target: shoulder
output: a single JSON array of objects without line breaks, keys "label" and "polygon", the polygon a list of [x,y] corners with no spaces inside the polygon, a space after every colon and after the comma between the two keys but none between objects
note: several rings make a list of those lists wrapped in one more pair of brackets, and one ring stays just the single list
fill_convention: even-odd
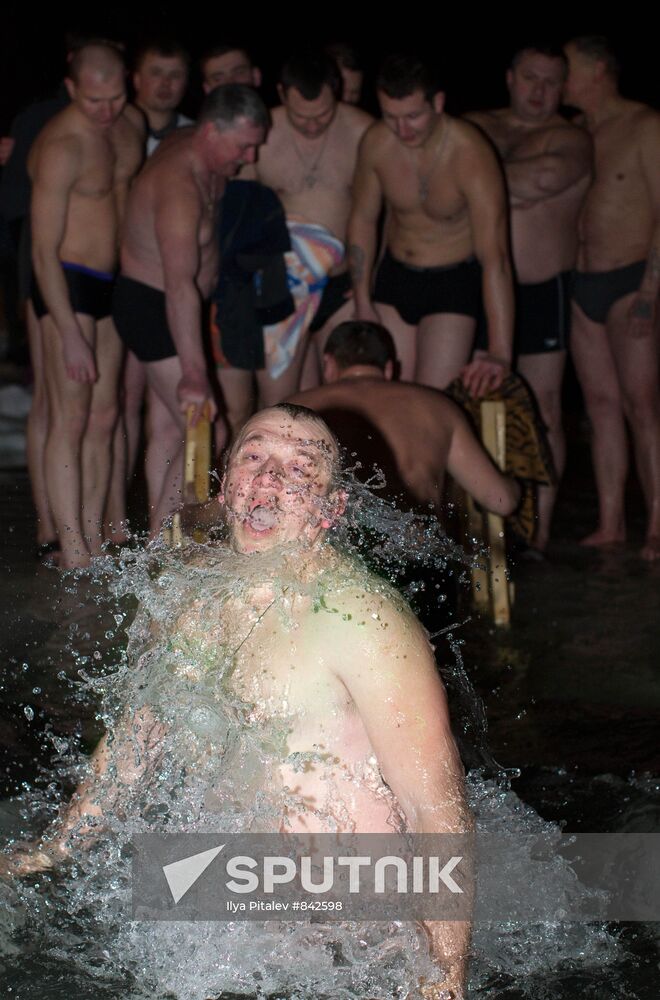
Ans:
[{"label": "shoulder", "polygon": [[506,109],[472,111],[468,112],[462,116],[462,120],[470,122],[481,129],[487,131],[489,127],[493,127],[497,125],[502,125],[506,123]]},{"label": "shoulder", "polygon": [[374,120],[363,134],[360,145],[360,150],[362,155],[372,158],[376,158],[394,147],[394,138],[389,128],[381,120]]},{"label": "shoulder", "polygon": [[49,175],[43,179],[50,180],[55,176],[64,176],[75,177],[81,172],[84,144],[83,137],[74,130],[70,130],[59,127],[51,130],[48,126],[36,141],[31,157],[37,174],[47,171]]},{"label": "shoulder", "polygon": [[339,103],[337,113],[346,127],[358,137],[362,136],[374,122],[374,118],[366,112],[356,107],[342,103]]},{"label": "shoulder", "polygon": [[656,142],[660,136],[660,114],[654,109],[647,105],[642,104],[638,104],[632,112],[638,135],[642,141],[650,140]]}]

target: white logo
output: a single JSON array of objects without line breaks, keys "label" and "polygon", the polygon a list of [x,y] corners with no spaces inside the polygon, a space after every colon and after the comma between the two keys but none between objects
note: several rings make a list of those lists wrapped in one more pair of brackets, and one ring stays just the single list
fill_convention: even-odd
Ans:
[{"label": "white logo", "polygon": [[178,903],[204,872],[225,846],[224,844],[214,848],[188,857],[162,867],[175,903]]}]

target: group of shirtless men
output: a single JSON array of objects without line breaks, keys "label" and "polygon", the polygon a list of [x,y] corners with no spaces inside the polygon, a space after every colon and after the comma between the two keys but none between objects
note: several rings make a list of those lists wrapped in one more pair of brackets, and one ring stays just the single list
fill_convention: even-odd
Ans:
[{"label": "group of shirtless men", "polygon": [[[300,53],[284,66],[278,89],[281,104],[269,115],[259,95],[260,72],[240,45],[215,48],[201,62],[206,99],[194,125],[176,112],[187,83],[188,57],[177,45],[143,49],[134,73],[135,102],[128,105],[123,54],[109,43],[88,43],[70,56],[65,82],[71,103],[48,123],[31,148],[33,273],[32,307],[39,322],[33,361],[45,388],[42,420],[32,419],[31,469],[42,544],[57,539],[61,567],[84,566],[108,539],[122,540],[127,469],[135,463],[142,395],[148,393],[147,477],[152,533],[178,504],[185,414],[219,413],[204,346],[204,301],[214,290],[218,268],[218,216],[228,179],[237,174],[267,186],[280,198],[292,240],[285,257],[296,314],[265,331],[267,365],[257,372],[221,365],[216,372],[223,402],[219,417],[234,438],[252,411],[252,382],[256,381],[259,407],[273,405],[319,383],[319,365],[329,333],[345,319],[382,324],[393,337],[402,380],[439,390],[458,377],[478,397],[497,387],[513,363],[536,395],[560,477],[564,460],[560,391],[569,337],[591,424],[601,520],[588,545],[623,542],[628,423],[649,517],[643,558],[660,558],[660,407],[656,313],[660,273],[660,118],[654,110],[619,95],[617,62],[602,37],[575,38],[561,50],[531,47],[518,51],[507,72],[510,106],[457,119],[444,112],[444,99],[424,65],[409,56],[387,57],[375,84],[382,117],[378,121],[340,96],[344,84],[359,98],[360,72],[337,50],[339,65],[325,53]],[[556,487],[541,489],[536,547],[543,551],[548,541]],[[582,113],[578,125],[558,114],[562,100]],[[407,447],[413,458],[426,447],[412,427]],[[359,378],[354,363],[335,377]]]}]

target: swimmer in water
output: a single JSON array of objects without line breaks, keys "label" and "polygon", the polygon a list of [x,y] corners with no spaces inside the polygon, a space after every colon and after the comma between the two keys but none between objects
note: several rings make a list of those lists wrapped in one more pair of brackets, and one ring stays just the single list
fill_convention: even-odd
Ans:
[{"label": "swimmer in water", "polygon": [[[222,620],[222,643],[233,651],[223,679],[246,708],[247,724],[255,731],[279,718],[286,723],[286,750],[267,777],[269,785],[280,785],[284,805],[279,828],[296,833],[327,831],[374,833],[403,829],[418,833],[460,833],[472,829],[465,798],[463,769],[451,731],[446,697],[427,636],[404,602],[385,583],[370,576],[328,544],[330,529],[344,514],[347,496],[338,486],[339,456],[337,443],[324,421],[307,408],[283,404],[258,413],[245,424],[229,455],[221,493],[229,535],[226,557],[244,566],[240,591],[231,592],[224,602],[185,597],[185,608],[169,627],[169,646],[188,650],[195,641],[219,661],[221,642],[214,637],[215,620]],[[93,759],[94,777],[81,787],[61,816],[58,833],[30,852],[5,864],[4,869],[19,873],[54,864],[53,855],[68,853],[71,832],[98,825],[98,818],[114,808],[98,789],[103,774],[112,774],[112,782],[145,786],[145,775],[163,737],[163,721],[147,708],[134,714],[130,739],[122,752],[119,732],[103,740]],[[431,956],[438,964],[438,980],[420,985],[422,997],[464,998],[470,930],[466,922],[426,922]],[[213,569],[214,549],[205,548],[193,556],[186,578],[186,594],[196,592],[190,573],[207,578]],[[132,675],[144,670],[144,659],[131,666]],[[164,700],[176,698],[171,680]],[[167,678],[179,661],[170,657]]]}]

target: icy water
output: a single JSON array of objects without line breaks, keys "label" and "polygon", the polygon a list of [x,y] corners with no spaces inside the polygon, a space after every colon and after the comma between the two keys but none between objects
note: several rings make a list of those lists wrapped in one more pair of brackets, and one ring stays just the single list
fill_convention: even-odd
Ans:
[{"label": "icy water", "polygon": [[[605,557],[582,551],[570,540],[555,547],[550,564],[516,567],[518,597],[513,629],[503,634],[474,618],[451,633],[460,644],[469,677],[485,700],[485,713],[469,699],[447,637],[438,639],[438,659],[445,671],[470,778],[470,797],[480,816],[508,828],[599,831],[660,830],[660,750],[657,739],[660,701],[654,619],[660,585],[660,571],[640,565],[632,547]],[[370,997],[370,970],[379,969],[395,988],[404,959],[417,971],[425,965],[418,938],[397,926],[370,937],[341,928],[324,937],[322,929],[303,924],[274,933],[264,926],[255,945],[254,926],[197,925],[196,935],[179,925],[150,933],[124,919],[127,883],[117,858],[104,857],[115,879],[94,881],[95,869],[29,880],[20,906],[6,887],[0,887],[0,971],[4,998],[51,998],[207,997],[200,984],[226,983],[224,996]],[[38,783],[44,823],[62,789],[53,786],[53,752],[68,763],[71,748],[90,748],[102,731],[101,698],[108,668],[120,664],[135,603],[128,597],[107,601],[107,580],[81,586],[31,564],[30,508],[23,474],[5,476],[3,507],[3,705],[0,727],[4,796]],[[477,928],[471,995],[499,1000],[592,997],[657,998],[660,976],[654,926],[557,926]],[[569,538],[577,536],[591,512],[580,486],[564,498],[562,526]],[[5,826],[16,815],[13,805],[4,804]],[[255,957],[262,968],[255,979]]]}]

